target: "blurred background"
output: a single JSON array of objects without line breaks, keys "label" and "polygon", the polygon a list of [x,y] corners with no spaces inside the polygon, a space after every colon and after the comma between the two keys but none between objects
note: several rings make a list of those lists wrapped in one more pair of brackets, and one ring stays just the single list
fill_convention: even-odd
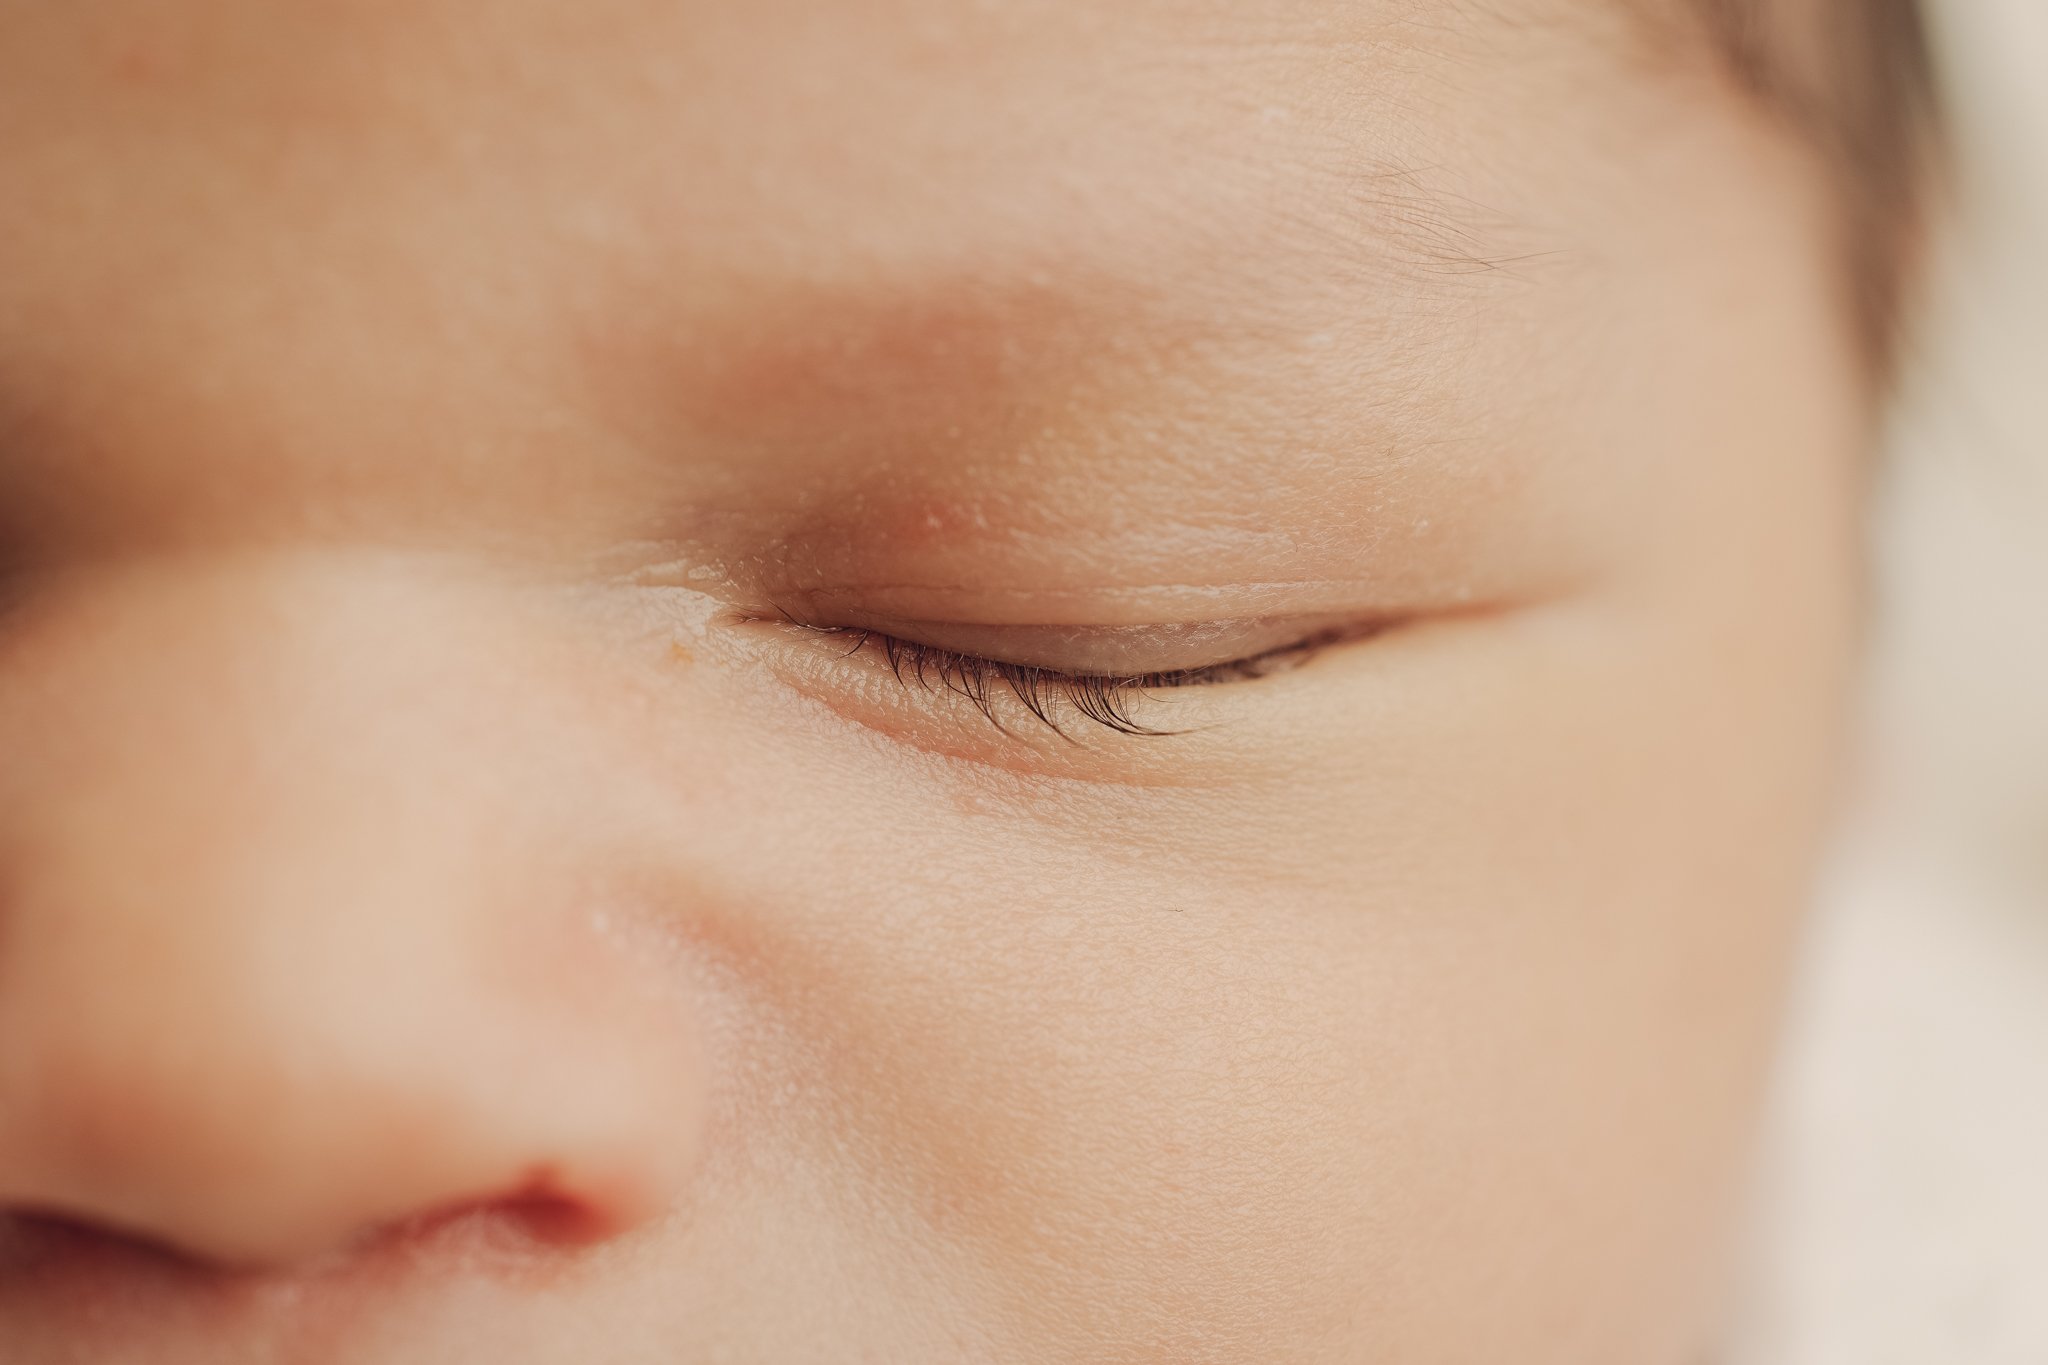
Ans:
[{"label": "blurred background", "polygon": [[1874,533],[1879,571],[1863,767],[1795,1006],[1758,1218],[1755,1280],[1737,1365],[2048,1365],[2048,0],[1930,0],[1957,143],[1956,201],[1937,265],[1936,307],[1924,330],[1894,435]]}]

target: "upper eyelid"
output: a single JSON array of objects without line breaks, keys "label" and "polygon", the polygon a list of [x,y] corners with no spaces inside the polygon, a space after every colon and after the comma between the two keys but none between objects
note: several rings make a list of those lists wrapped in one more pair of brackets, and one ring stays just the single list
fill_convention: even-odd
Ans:
[{"label": "upper eyelid", "polygon": [[1194,685],[1230,676],[1233,671],[1257,665],[1268,659],[1337,642],[1338,632],[1323,631],[1286,644],[1247,655],[1196,666],[1114,672],[1064,668],[994,658],[968,651],[897,636],[878,628],[863,626],[823,626],[799,624],[799,628],[823,635],[854,639],[848,654],[856,653],[867,644],[876,642],[918,652],[935,663],[943,661],[980,665],[1061,680],[1113,683],[1137,687],[1164,687]]},{"label": "upper eyelid", "polygon": [[779,606],[776,614],[793,625],[865,630],[966,656],[1077,677],[1134,679],[1155,677],[1161,685],[1199,680],[1206,669],[1224,668],[1291,649],[1312,638],[1367,635],[1395,623],[1384,616],[1352,612],[1278,615],[1222,615],[1209,619],[1106,626],[1060,622],[1000,623],[939,618],[905,618],[856,607],[827,613],[796,613]]},{"label": "upper eyelid", "polygon": [[901,581],[827,587],[786,584],[770,591],[771,598],[820,617],[841,618],[857,612],[874,618],[869,624],[954,622],[1020,629],[1056,626],[1077,630],[1193,628],[1229,621],[1374,617],[1405,618],[1466,604],[1467,594],[1434,596],[1378,580],[1314,579],[1231,580],[1213,583],[1173,582],[1101,584],[1072,587],[931,584]]}]

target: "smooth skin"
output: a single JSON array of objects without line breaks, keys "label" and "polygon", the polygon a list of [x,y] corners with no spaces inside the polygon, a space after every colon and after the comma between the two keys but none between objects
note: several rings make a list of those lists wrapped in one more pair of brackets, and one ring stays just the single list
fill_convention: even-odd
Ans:
[{"label": "smooth skin", "polygon": [[[956,0],[0,1],[0,1356],[11,1364],[1139,1365],[1688,1365],[1705,1350],[1785,961],[1829,799],[1855,607],[1855,515],[1872,395],[1855,359],[1826,184],[1795,142],[1721,84],[1705,51],[1605,0],[960,3]],[[1132,698],[1148,736],[1097,726],[1054,697],[1048,726],[997,685],[984,715],[949,669],[897,678],[877,642],[834,626],[1055,671],[1155,674],[1323,642],[1268,674]]]}]

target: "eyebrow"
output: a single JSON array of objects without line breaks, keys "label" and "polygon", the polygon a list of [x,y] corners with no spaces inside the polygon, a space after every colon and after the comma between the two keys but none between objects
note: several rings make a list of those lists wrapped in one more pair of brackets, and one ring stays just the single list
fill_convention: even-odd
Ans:
[{"label": "eyebrow", "polygon": [[1400,164],[1361,170],[1344,186],[1327,189],[1318,213],[1262,195],[1249,223],[1228,235],[1176,226],[1178,237],[1150,253],[1071,254],[1062,262],[983,259],[969,269],[831,288],[798,282],[750,294],[738,315],[706,320],[675,368],[691,379],[674,394],[700,432],[738,436],[758,432],[763,418],[804,423],[856,420],[909,395],[953,415],[939,426],[976,424],[994,408],[1049,390],[1098,383],[1120,364],[1164,368],[1223,337],[1265,332],[1284,345],[1291,327],[1285,311],[1303,292],[1331,299],[1348,291],[1392,305],[1466,302],[1479,290],[1528,276],[1560,252],[1534,244],[1512,216],[1450,189],[1441,168]]},{"label": "eyebrow", "polygon": [[[1452,191],[1442,167],[1388,165],[1324,190],[1312,210],[1256,194],[1234,236],[1181,220],[1171,245],[1136,265],[1114,252],[1071,256],[1064,267],[985,254],[963,268],[825,287],[810,279],[769,286],[693,330],[670,363],[677,380],[666,398],[688,439],[742,454],[733,505],[790,499],[771,519],[786,533],[794,517],[813,555],[832,542],[844,568],[850,540],[883,537],[903,555],[969,547],[1028,559],[1027,542],[1071,544],[1078,524],[1128,521],[1154,552],[1119,567],[1133,602],[1202,591],[1186,579],[1188,559],[1279,560],[1288,538],[1348,544],[1410,532],[1410,521],[1458,522],[1450,489],[1492,487],[1486,457],[1448,449],[1431,393],[1441,351],[1474,321],[1455,317],[1485,292],[1528,281],[1552,259],[1511,217]],[[1275,592],[1322,587],[1356,597],[1358,573],[1326,562],[1304,566]],[[1369,503],[1378,512],[1340,532],[1332,508]],[[870,562],[861,576],[884,587],[891,567]],[[1417,471],[1428,466],[1435,491],[1417,499]],[[706,509],[700,489],[669,504]],[[1055,587],[1035,573],[1035,596]]]}]

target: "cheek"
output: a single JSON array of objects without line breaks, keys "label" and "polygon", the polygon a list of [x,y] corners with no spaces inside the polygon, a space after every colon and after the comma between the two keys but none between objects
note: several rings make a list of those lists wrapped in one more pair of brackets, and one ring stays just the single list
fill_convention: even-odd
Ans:
[{"label": "cheek", "polygon": [[[1828,800],[1857,593],[1854,529],[1861,406],[1803,256],[1770,240],[1707,276],[1648,272],[1597,329],[1614,353],[1558,348],[1604,382],[1549,439],[1582,452],[1608,556],[1597,580],[1547,605],[1400,631],[1315,665],[1316,714],[1267,728],[1243,779],[1174,790],[991,778],[846,727],[789,725],[725,756],[735,783],[685,813],[697,859],[731,884],[693,923],[701,955],[720,964],[725,1097],[704,1212],[690,1235],[811,1301],[891,1303],[891,1333],[968,1334],[990,1359],[1118,1362],[1379,1359],[1627,1365],[1681,1359],[1703,1339],[1715,1244],[1731,1203],[1789,945]],[[1652,237],[1655,260],[1721,258]],[[789,1246],[826,1262],[793,1282]]]},{"label": "cheek", "polygon": [[1328,659],[1313,730],[1292,733],[1285,776],[1193,791],[991,785],[953,765],[831,732],[753,767],[742,829],[766,849],[743,914],[705,933],[727,962],[735,1057],[726,1142],[753,1155],[724,1169],[735,1192],[766,1179],[841,1193],[837,1228],[855,1263],[922,1267],[899,1292],[979,1325],[1016,1359],[1173,1360],[1353,1359],[1366,1341],[1393,1359],[1631,1361],[1670,1358],[1697,1329],[1709,1253],[1730,1198],[1811,850],[1825,807],[1852,600],[1846,488],[1819,473],[1805,489],[1775,482],[1783,512],[1751,516],[1741,551],[1642,566],[1619,588],[1506,616],[1417,628]]}]

